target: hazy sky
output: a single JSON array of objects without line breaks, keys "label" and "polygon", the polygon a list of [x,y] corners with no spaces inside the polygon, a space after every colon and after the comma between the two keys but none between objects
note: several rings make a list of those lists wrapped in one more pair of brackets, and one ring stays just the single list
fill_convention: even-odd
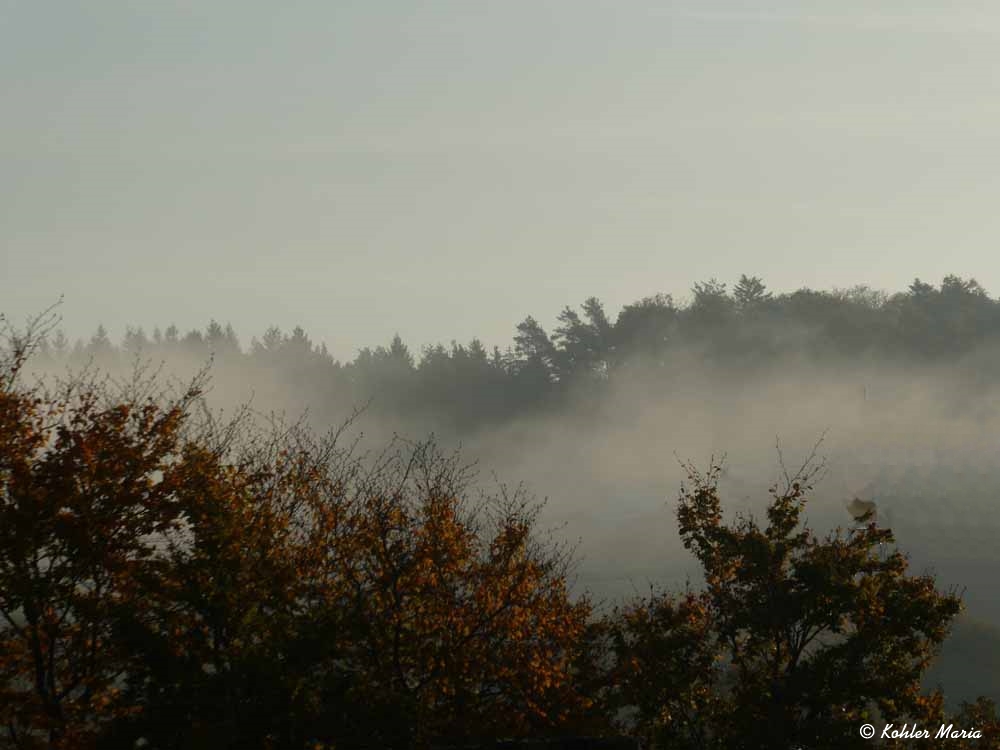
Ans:
[{"label": "hazy sky", "polygon": [[399,332],[412,344],[480,335],[489,343],[508,343],[515,323],[529,313],[549,324],[561,306],[597,294],[614,314],[620,305],[660,290],[682,296],[693,281],[758,273],[776,290],[862,283],[899,290],[914,276],[974,275],[996,296],[1000,291],[1000,4],[821,1],[810,0],[650,2],[615,0],[282,2],[0,1],[0,310],[21,318],[65,294],[66,331],[83,336],[103,321],[118,336],[126,324],[203,326],[210,317],[232,322],[246,339],[272,324],[304,327],[340,357]]}]

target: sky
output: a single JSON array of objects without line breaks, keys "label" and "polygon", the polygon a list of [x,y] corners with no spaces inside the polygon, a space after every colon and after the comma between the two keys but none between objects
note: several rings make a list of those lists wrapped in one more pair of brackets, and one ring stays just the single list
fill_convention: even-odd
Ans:
[{"label": "sky", "polygon": [[411,346],[474,337],[505,346],[528,313],[549,325],[563,306],[597,295],[613,316],[622,305],[661,291],[683,300],[694,281],[758,274],[776,291],[864,284],[899,291],[917,276],[934,281],[949,273],[975,277],[994,295],[1000,294],[1000,5],[993,3],[864,2],[571,0],[305,2],[0,0],[0,311],[19,321],[60,298],[66,333],[87,337],[101,322],[117,337],[126,325],[202,327],[211,319],[232,323],[246,340],[271,326],[302,326],[341,359],[399,333]]}]

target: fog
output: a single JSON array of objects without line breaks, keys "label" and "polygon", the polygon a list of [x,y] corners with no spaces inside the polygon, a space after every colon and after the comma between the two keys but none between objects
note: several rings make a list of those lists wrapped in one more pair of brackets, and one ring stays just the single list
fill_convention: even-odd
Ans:
[{"label": "fog", "polygon": [[[1000,618],[991,583],[1000,559],[994,541],[1000,524],[991,504],[990,483],[1000,479],[993,465],[999,425],[995,416],[948,414],[955,384],[886,367],[864,380],[848,370],[833,372],[803,368],[741,381],[692,368],[674,379],[667,394],[650,396],[650,384],[641,380],[617,386],[599,403],[555,416],[524,418],[466,441],[463,450],[500,476],[524,481],[533,491],[548,498],[547,514],[553,523],[564,522],[567,537],[580,540],[582,586],[614,597],[653,581],[674,585],[695,572],[690,555],[680,546],[673,510],[678,489],[685,477],[684,461],[706,469],[712,457],[725,459],[721,487],[730,513],[761,513],[769,500],[767,489],[780,480],[781,464],[794,473],[816,446],[816,457],[826,465],[809,503],[808,523],[819,532],[850,524],[846,506],[854,496],[877,501],[881,519],[896,531],[898,547],[912,555],[915,566],[936,566],[943,584],[965,585],[971,614]],[[999,392],[982,394],[983,404],[995,404]],[[917,494],[913,498],[899,494],[906,486]]]},{"label": "fog", "polygon": [[943,685],[949,704],[984,694],[1000,700],[1000,301],[974,279],[1000,292],[997,125],[1000,9],[974,2],[873,9],[870,3],[629,2],[436,3],[82,3],[7,3],[0,13],[0,87],[8,104],[2,121],[0,310],[17,323],[65,295],[61,320],[29,366],[43,379],[82,371],[126,381],[139,369],[177,387],[206,372],[205,406],[224,419],[246,407],[263,424],[277,414],[373,453],[395,438],[434,441],[476,465],[475,491],[520,484],[543,504],[541,525],[576,550],[574,595],[590,595],[602,612],[649,590],[699,585],[700,567],[679,539],[674,509],[688,469],[722,462],[721,493],[727,518],[765,512],[771,488],[804,465],[822,468],[808,498],[806,523],[821,534],[850,526],[849,501],[871,500],[916,573],[933,572],[940,588],[960,590],[966,607],[926,683]]},{"label": "fog", "polygon": [[346,427],[340,440],[376,452],[396,436],[415,442],[431,438],[476,466],[474,491],[520,484],[543,503],[542,527],[576,550],[574,591],[590,595],[602,612],[647,592],[699,584],[700,568],[680,542],[674,514],[687,464],[701,470],[722,461],[720,488],[726,516],[764,514],[771,488],[806,464],[821,469],[808,500],[805,523],[821,535],[853,523],[846,506],[855,497],[876,502],[878,523],[894,530],[895,546],[909,557],[912,573],[934,573],[940,589],[960,590],[966,608],[927,682],[942,685],[950,704],[984,694],[1000,697],[1000,602],[994,592],[1000,569],[997,450],[1000,445],[1000,362],[994,317],[1000,308],[975,282],[947,276],[939,290],[916,280],[907,292],[890,295],[860,287],[848,292],[799,292],[772,297],[758,280],[743,277],[732,295],[717,281],[696,285],[694,301],[679,308],[667,297],[648,298],[621,309],[613,325],[593,297],[583,304],[584,318],[566,307],[551,337],[530,317],[517,326],[513,348],[488,354],[480,344],[427,347],[416,358],[398,337],[388,346],[361,350],[352,362],[338,363],[300,328],[287,335],[273,329],[242,347],[233,328],[211,323],[204,332],[146,334],[131,327],[119,347],[101,330],[88,342],[69,343],[57,334],[32,365],[43,377],[87,367],[122,380],[141,367],[176,385],[207,371],[206,407],[225,417],[248,405],[257,419],[301,420],[317,433]]}]

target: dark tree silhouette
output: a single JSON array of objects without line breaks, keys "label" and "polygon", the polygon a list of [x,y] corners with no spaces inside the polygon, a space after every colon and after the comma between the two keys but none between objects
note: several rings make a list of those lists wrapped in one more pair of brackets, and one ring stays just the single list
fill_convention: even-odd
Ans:
[{"label": "dark tree silhouette", "polygon": [[[89,378],[70,379],[53,392],[20,377],[27,357],[40,346],[37,332],[15,336],[0,362],[0,748],[368,747],[426,748],[430,743],[565,732],[599,723],[574,674],[584,659],[590,602],[569,596],[570,553],[537,534],[538,505],[520,492],[471,497],[468,471],[456,456],[441,455],[432,444],[397,443],[368,461],[295,425],[261,429],[242,418],[222,424],[210,416],[194,420],[200,381],[168,399],[141,372],[121,390]],[[306,346],[296,334],[279,346]]]},{"label": "dark tree silhouette", "polygon": [[806,288],[783,294],[770,293],[761,277],[742,274],[730,294],[725,284],[714,279],[694,284],[690,304],[679,306],[667,295],[655,295],[624,306],[612,323],[599,299],[590,296],[578,309],[567,306],[557,316],[551,337],[536,317],[529,316],[517,325],[511,347],[504,351],[496,346],[488,357],[482,343],[425,346],[418,360],[397,334],[388,345],[362,348],[351,361],[340,363],[298,327],[288,334],[272,327],[242,351],[234,328],[212,320],[204,331],[180,332],[172,325],[150,339],[138,328],[127,328],[121,347],[115,347],[102,326],[88,343],[49,345],[44,355],[53,363],[61,359],[79,365],[92,359],[98,366],[121,367],[140,357],[213,361],[267,391],[273,378],[287,385],[320,414],[342,414],[365,403],[377,415],[406,425],[411,422],[461,436],[527,413],[562,408],[574,394],[573,404],[595,399],[608,386],[655,383],[669,391],[672,363],[699,360],[706,373],[777,372],[791,361],[810,361],[817,365],[865,362],[933,367],[945,365],[966,391],[1000,383],[1000,305],[974,280],[947,275],[937,287],[917,279],[904,291],[891,296],[863,285],[844,290],[820,291]]},{"label": "dark tree silhouette", "polygon": [[862,722],[914,720],[929,724],[943,718],[943,696],[921,692],[921,678],[961,608],[958,596],[937,591],[933,577],[908,575],[906,559],[898,552],[885,553],[893,534],[872,524],[845,533],[839,530],[821,538],[802,524],[802,515],[817,467],[808,463],[773,490],[765,521],[741,516],[733,524],[725,524],[717,485],[722,466],[715,464],[704,474],[689,466],[690,485],[682,491],[677,513],[681,538],[702,564],[706,586],[704,592],[654,596],[624,611],[616,631],[624,701],[636,709],[639,731],[664,747],[773,748],[864,747],[869,743],[857,733]]}]

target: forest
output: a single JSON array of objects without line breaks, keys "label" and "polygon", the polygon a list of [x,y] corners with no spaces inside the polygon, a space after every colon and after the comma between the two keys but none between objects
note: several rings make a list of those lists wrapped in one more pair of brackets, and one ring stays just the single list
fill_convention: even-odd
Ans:
[{"label": "forest", "polygon": [[[213,321],[203,330],[129,328],[119,343],[102,326],[88,340],[71,342],[61,331],[55,309],[19,325],[6,320],[0,363],[0,748],[464,748],[507,738],[627,736],[655,748],[833,748],[870,746],[861,724],[978,729],[973,747],[1000,747],[997,687],[985,677],[1000,658],[996,605],[996,389],[1000,382],[1000,303],[974,280],[950,276],[891,294],[865,288],[773,294],[759,277],[742,275],[732,288],[713,279],[695,284],[684,304],[662,293],[624,306],[612,321],[597,297],[560,311],[550,332],[531,315],[516,325],[510,347],[454,342],[412,350],[398,337],[341,363],[304,331],[271,329],[243,344],[232,326]],[[596,592],[585,572],[612,568],[611,554],[647,544],[626,524],[630,497],[661,492],[653,511],[670,529],[646,554],[665,574],[652,577],[647,591]],[[588,560],[558,527],[561,513],[591,519]],[[506,470],[528,467],[528,485],[482,482],[476,461]],[[681,458],[646,459],[663,448],[647,424],[666,420]],[[879,509],[852,524],[837,503],[852,496],[875,500]],[[565,493],[545,504],[531,493],[539,485]],[[681,481],[664,488],[661,463],[672,463]],[[604,543],[611,526],[624,530],[625,542]]]},{"label": "forest", "polygon": [[598,298],[587,298],[578,309],[563,307],[550,334],[532,315],[517,324],[511,345],[486,347],[480,339],[427,346],[415,353],[397,335],[390,343],[361,349],[351,361],[339,362],[300,327],[285,332],[273,327],[243,345],[232,325],[211,321],[204,330],[179,331],[174,324],[148,332],[129,326],[119,344],[113,343],[103,325],[87,340],[71,342],[59,331],[45,343],[39,358],[82,364],[93,360],[102,367],[129,363],[137,356],[154,360],[186,358],[201,365],[211,357],[221,373],[230,367],[249,376],[276,377],[300,392],[312,411],[337,414],[349,407],[367,403],[375,414],[432,424],[437,429],[463,434],[545,409],[559,410],[571,396],[596,397],[603,386],[641,376],[668,387],[672,374],[692,358],[719,372],[758,373],[804,362],[821,367],[844,363],[893,363],[903,367],[947,371],[966,389],[995,383],[1000,374],[1000,303],[974,280],[948,275],[937,286],[915,279],[906,290],[892,295],[863,285],[844,290],[818,291],[807,289],[773,295],[759,277],[743,275],[729,292],[728,285],[714,279],[694,284],[687,304],[677,304],[670,295],[657,294],[624,306],[612,322]]}]

